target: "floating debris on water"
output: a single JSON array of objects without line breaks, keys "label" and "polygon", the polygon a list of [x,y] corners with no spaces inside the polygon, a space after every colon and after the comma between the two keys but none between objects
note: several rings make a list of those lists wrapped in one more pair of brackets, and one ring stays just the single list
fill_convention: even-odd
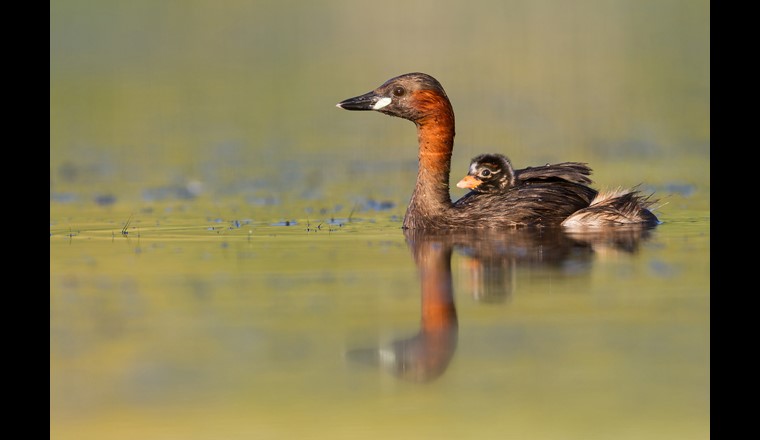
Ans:
[{"label": "floating debris on water", "polygon": [[365,204],[365,207],[372,210],[381,211],[392,209],[396,206],[394,202],[390,201],[377,201],[373,199],[368,199]]},{"label": "floating debris on water", "polygon": [[108,194],[104,194],[106,195],[100,195],[96,196],[94,200],[96,204],[97,204],[101,206],[106,206],[114,204],[116,202],[116,198],[114,195]]},{"label": "floating debris on water", "polygon": [[142,196],[145,201],[158,201],[170,199],[188,200],[192,200],[198,197],[203,191],[203,183],[196,180],[191,180],[185,183],[169,185],[143,189]]}]

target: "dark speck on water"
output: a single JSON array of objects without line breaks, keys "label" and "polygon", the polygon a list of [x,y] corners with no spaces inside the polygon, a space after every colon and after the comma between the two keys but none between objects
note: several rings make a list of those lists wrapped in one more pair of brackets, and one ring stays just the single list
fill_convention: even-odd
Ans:
[{"label": "dark speck on water", "polygon": [[372,210],[378,211],[382,211],[391,209],[395,207],[395,203],[391,201],[377,201],[372,199],[368,199],[365,204],[366,208]]},{"label": "dark speck on water", "polygon": [[192,200],[196,198],[200,192],[197,186],[192,184],[185,185],[170,185],[146,189],[142,191],[142,196],[145,201],[158,201],[175,199],[180,200]]},{"label": "dark speck on water", "polygon": [[652,261],[649,265],[650,269],[658,276],[664,278],[671,278],[677,275],[676,269],[671,265],[665,262],[661,261]]},{"label": "dark speck on water", "polygon": [[297,224],[297,222],[293,220],[284,220],[286,221],[282,221],[270,224],[273,226],[292,226]]},{"label": "dark speck on water", "polygon": [[113,195],[108,194],[106,195],[100,195],[96,196],[94,200],[96,204],[100,205],[101,206],[105,206],[114,204],[116,201],[116,197]]}]

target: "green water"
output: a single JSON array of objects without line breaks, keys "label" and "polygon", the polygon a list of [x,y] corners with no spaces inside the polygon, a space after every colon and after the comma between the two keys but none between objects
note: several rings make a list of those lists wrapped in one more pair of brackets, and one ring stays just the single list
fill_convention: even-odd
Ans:
[{"label": "green water", "polygon": [[[51,3],[50,277],[50,407],[51,439],[419,438],[638,439],[709,438],[710,425],[710,241],[709,2],[680,1],[488,1],[446,6],[421,1],[363,2],[132,2],[127,5],[67,0]],[[505,152],[518,167],[570,160],[590,163],[597,188],[637,185],[661,199],[655,212],[664,223],[641,237],[591,237],[525,233],[467,237],[406,237],[399,226],[416,176],[416,140],[412,123],[371,113],[346,112],[333,107],[338,101],[370,90],[392,76],[411,71],[433,73],[446,88],[458,118],[451,182],[465,174],[470,157],[485,151]],[[454,199],[465,193],[451,185]]]},{"label": "green water", "polygon": [[[482,437],[577,438],[702,437],[706,431],[709,402],[709,260],[709,230],[699,217],[662,225],[632,253],[602,246],[591,252],[581,247],[555,261],[548,249],[519,247],[533,256],[545,252],[545,259],[513,257],[499,263],[496,270],[484,271],[466,251],[451,256],[454,302],[458,319],[458,342],[450,360],[427,382],[404,380],[395,369],[350,359],[349,351],[382,348],[415,335],[420,328],[420,276],[396,222],[359,220],[331,231],[307,232],[301,227],[252,224],[232,229],[225,222],[219,231],[159,218],[122,236],[117,224],[98,223],[78,230],[75,235],[53,228],[51,239],[51,424],[55,438],[335,438],[396,436],[457,438],[475,433]],[[488,276],[500,278],[489,290],[483,279]]]}]

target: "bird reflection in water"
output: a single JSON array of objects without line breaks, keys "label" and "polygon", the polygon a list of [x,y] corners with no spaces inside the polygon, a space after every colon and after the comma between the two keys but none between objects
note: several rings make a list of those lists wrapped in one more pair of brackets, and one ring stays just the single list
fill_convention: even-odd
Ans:
[{"label": "bird reflection in water", "polygon": [[616,252],[633,253],[637,251],[640,243],[649,238],[650,228],[634,227],[613,229],[571,234],[558,228],[516,229],[506,230],[435,231],[406,229],[404,233],[418,271],[421,289],[421,318],[419,331],[411,337],[396,340],[384,347],[350,349],[346,354],[349,360],[378,367],[402,379],[415,382],[428,382],[440,377],[446,370],[456,350],[458,339],[458,322],[453,289],[451,261],[454,250],[463,255],[470,274],[470,285],[475,299],[485,302],[502,302],[513,293],[515,269],[557,268],[558,272],[576,274],[590,269],[594,255]]}]

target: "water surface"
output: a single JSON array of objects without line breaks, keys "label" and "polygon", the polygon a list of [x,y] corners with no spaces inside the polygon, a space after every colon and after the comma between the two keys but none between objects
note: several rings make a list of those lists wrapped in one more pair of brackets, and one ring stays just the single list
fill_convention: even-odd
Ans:
[{"label": "water surface", "polygon": [[563,233],[515,231],[483,237],[406,237],[391,214],[376,210],[342,223],[300,218],[275,225],[229,217],[194,223],[191,202],[185,214],[135,214],[127,228],[123,219],[51,225],[51,422],[58,438],[267,438],[276,437],[332,438],[400,436],[453,438],[474,433],[491,439],[502,434],[535,438],[664,438],[700,436],[706,431],[709,397],[709,224],[696,209],[690,219],[668,221],[641,237],[573,237]]}]

